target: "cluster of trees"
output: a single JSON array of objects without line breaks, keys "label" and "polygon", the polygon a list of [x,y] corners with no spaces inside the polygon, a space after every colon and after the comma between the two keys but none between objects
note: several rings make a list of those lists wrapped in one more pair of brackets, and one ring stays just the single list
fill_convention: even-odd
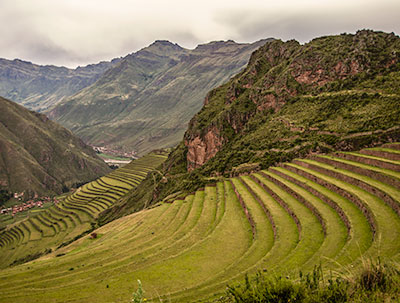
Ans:
[{"label": "cluster of trees", "polygon": [[13,194],[7,191],[8,190],[0,189],[0,205],[2,205],[6,203],[10,198],[11,200],[12,195]]}]

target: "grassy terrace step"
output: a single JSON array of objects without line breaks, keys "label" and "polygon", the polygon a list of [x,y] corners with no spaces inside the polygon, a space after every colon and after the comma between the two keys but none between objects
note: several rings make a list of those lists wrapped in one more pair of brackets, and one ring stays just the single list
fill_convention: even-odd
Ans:
[{"label": "grassy terrace step", "polygon": [[99,186],[107,188],[112,188],[116,190],[116,191],[118,190],[122,192],[124,192],[128,191],[130,187],[125,186],[121,186],[121,184],[116,184],[118,183],[111,184],[107,182],[107,177],[102,177],[90,183],[95,187]]},{"label": "grassy terrace step", "polygon": [[45,211],[43,212],[41,212],[35,216],[38,218],[48,226],[54,230],[55,234],[59,233],[61,231],[61,227],[58,221],[59,220],[53,220],[46,215],[47,212]]},{"label": "grassy terrace step", "polygon": [[107,180],[114,180],[118,182],[123,184],[126,186],[127,185],[131,187],[131,188],[135,186],[139,183],[139,181],[133,180],[126,178],[122,178],[118,176],[113,175],[111,176],[108,175],[107,178]]},{"label": "grassy terrace step", "polygon": [[63,206],[68,209],[76,211],[77,210],[78,210],[86,214],[89,218],[90,219],[94,219],[96,214],[96,213],[100,212],[100,210],[93,207],[91,204],[76,200],[75,201],[71,199],[71,200],[63,202]]},{"label": "grassy terrace step", "polygon": [[19,229],[22,235],[22,238],[21,243],[25,243],[29,240],[30,234],[29,232],[24,225],[20,224],[20,225],[15,227],[18,229]]},{"label": "grassy terrace step", "polygon": [[[358,153],[335,153],[334,155],[335,157],[343,160],[350,161],[353,163],[357,163],[362,166],[367,165],[369,170],[380,169],[384,169],[385,174],[392,175],[400,173],[400,161],[398,164],[394,163],[396,161],[382,161],[386,159],[360,154]],[[375,169],[371,169],[372,166]]]},{"label": "grassy terrace step", "polygon": [[[218,193],[218,207],[213,207],[213,211],[209,213],[207,220],[211,220],[212,224],[208,226],[201,223],[200,225],[204,235],[194,244],[190,238],[183,239],[187,247],[183,253],[177,255],[171,262],[177,262],[184,261],[185,266],[192,269],[199,268],[201,275],[193,278],[191,285],[195,288],[201,287],[204,281],[213,277],[216,272],[221,272],[230,264],[244,253],[248,248],[251,242],[252,235],[250,226],[242,211],[238,212],[241,208],[236,198],[235,194],[231,185],[225,182],[225,184],[217,183]],[[202,259],[197,264],[191,265],[184,259],[188,258],[193,259],[199,251]],[[169,296],[182,296],[181,290],[177,289],[174,293]],[[221,249],[224,241],[227,246],[228,250]],[[211,252],[216,252],[211,259],[207,256]],[[235,238],[241,240],[240,242],[235,242]],[[205,223],[206,218],[202,219]]]},{"label": "grassy terrace step", "polygon": [[116,173],[111,173],[107,175],[108,177],[113,178],[118,178],[131,181],[135,181],[139,182],[145,178],[146,177],[134,174],[130,174],[121,172],[114,172]]},{"label": "grassy terrace step", "polygon": [[78,225],[83,223],[81,222],[83,222],[78,214],[74,212],[61,208],[57,205],[55,205],[49,209],[49,212],[51,212],[57,216],[68,218],[72,221],[74,225]]},{"label": "grassy terrace step", "polygon": [[122,168],[109,174],[109,176],[117,175],[118,176],[125,176],[136,179],[144,179],[148,173],[148,172],[137,171],[129,169],[124,169]]},{"label": "grassy terrace step", "polygon": [[400,172],[398,172],[387,169],[359,163],[354,161],[347,160],[333,156],[325,155],[321,155],[311,158],[317,161],[323,162],[342,169],[349,170],[358,174],[370,177],[379,181],[395,187],[400,189]]},{"label": "grassy terrace step", "polygon": [[[113,269],[115,265],[115,260],[119,261],[124,254],[128,257],[125,261],[130,261],[130,251],[138,246],[132,246],[132,242],[137,243],[134,239],[140,239],[137,235],[141,233],[146,234],[148,238],[151,238],[151,233],[148,228],[155,223],[159,225],[158,229],[160,232],[171,219],[165,211],[171,210],[167,207],[161,207],[147,212],[151,215],[146,217],[151,224],[145,223],[136,225],[132,228],[129,228],[129,232],[125,231],[121,234],[122,226],[115,225],[100,229],[99,233],[103,232],[104,229],[107,230],[105,237],[109,239],[114,246],[108,247],[104,250],[99,250],[101,254],[97,256],[97,251],[96,244],[99,242],[91,243],[89,239],[83,243],[79,241],[72,247],[66,257],[72,257],[75,262],[80,262],[80,252],[82,247],[86,247],[90,242],[90,249],[91,253],[98,258],[91,258],[94,262],[91,264],[90,260],[85,260],[86,265],[82,273],[84,276],[93,271],[98,272],[101,265],[101,274],[104,275],[107,268]],[[45,269],[39,276],[33,277],[28,276],[24,279],[24,283],[47,283],[56,281],[67,285],[71,282],[68,274],[76,275],[76,272],[71,273],[67,272],[71,265],[67,264],[59,266],[49,274]],[[116,246],[120,247],[116,252],[114,248]],[[139,216],[139,223],[144,218]],[[123,236],[129,236],[125,240]],[[19,284],[18,288],[24,286]],[[66,250],[59,251],[66,253]],[[127,266],[125,262],[122,266]],[[108,261],[104,256],[108,257]],[[101,240],[99,244],[101,245]]]},{"label": "grassy terrace step", "polygon": [[322,227],[324,232],[325,238],[323,243],[317,254],[313,256],[312,262],[308,265],[309,267],[319,263],[326,263],[326,259],[331,260],[335,258],[344,247],[348,239],[348,229],[335,209],[324,203],[324,201],[319,198],[295,183],[288,180],[278,173],[273,170],[269,171],[271,177],[272,177],[282,185],[279,186],[286,188],[287,191],[311,211],[316,216]]},{"label": "grassy terrace step", "polygon": [[107,198],[112,202],[121,197],[121,195],[119,194],[113,193],[109,191],[97,192],[91,192],[83,190],[82,190],[74,196],[80,199],[92,200],[97,198],[99,197],[103,197]]},{"label": "grassy terrace step", "polygon": [[358,162],[376,166],[384,168],[398,172],[400,172],[400,161],[391,160],[384,158],[376,156],[369,155],[358,152],[338,152],[334,154],[339,157],[351,160]]},{"label": "grassy terrace step", "polygon": [[342,209],[349,221],[351,228],[350,238],[351,238],[346,246],[346,253],[342,255],[340,262],[341,264],[349,262],[359,257],[371,246],[376,228],[376,222],[369,209],[365,207],[364,203],[347,191],[330,182],[335,182],[336,180],[328,178],[324,175],[314,171],[292,163],[285,163],[282,168],[275,168],[288,175],[289,175],[305,184],[314,190],[333,201]]},{"label": "grassy terrace step", "polygon": [[79,205],[76,205],[72,203],[65,203],[65,202],[58,206],[64,210],[75,213],[79,218],[79,220],[81,223],[91,221],[94,217],[92,213],[87,210],[88,209]]},{"label": "grassy terrace step", "polygon": [[[340,162],[332,160],[332,158],[322,157],[316,157],[315,160],[306,163],[311,163],[316,169],[324,171],[325,173],[351,183],[359,187],[364,189],[374,195],[378,197],[386,203],[395,212],[400,216],[400,190],[388,184],[383,183],[370,177],[369,178],[369,173],[364,171],[364,174],[355,173],[356,169],[350,167],[351,170],[341,169],[339,167],[343,166]],[[379,179],[379,174],[373,175]]]},{"label": "grassy terrace step", "polygon": [[68,219],[62,217],[56,216],[48,210],[45,211],[40,214],[50,222],[54,222],[58,227],[60,232],[61,231],[66,231],[64,230],[68,229]]},{"label": "grassy terrace step", "polygon": [[127,192],[117,191],[113,190],[109,188],[104,188],[102,189],[90,187],[89,186],[85,189],[82,189],[80,192],[85,195],[98,195],[96,196],[103,195],[107,195],[111,197],[109,198],[116,199],[120,197],[126,193]]},{"label": "grassy terrace step", "polygon": [[104,183],[100,183],[100,179],[94,181],[89,184],[88,185],[87,190],[91,192],[107,192],[114,193],[114,194],[122,196],[123,195],[127,192],[127,189],[125,188],[107,185]]},{"label": "grassy terrace step", "polygon": [[[384,158],[388,154],[397,156],[398,146],[387,145],[378,149],[370,149],[375,155],[360,153],[336,153],[330,156],[316,156],[311,159],[298,160],[247,176],[242,176],[218,182],[172,203],[162,203],[152,208],[116,220],[97,229],[98,238],[83,237],[39,260],[0,271],[0,302],[26,302],[28,297],[31,302],[128,302],[136,279],[141,279],[148,301],[193,302],[223,291],[226,285],[242,280],[245,273],[252,274],[259,270],[285,275],[296,275],[299,270],[309,271],[315,265],[323,264],[324,269],[341,270],[346,266],[359,266],[363,257],[400,258],[400,161]],[[120,180],[135,175],[145,176],[151,169],[140,165],[141,173],[130,173],[135,161],[119,172],[87,184],[60,204],[14,227],[0,238],[1,253],[0,264],[10,258],[15,260],[25,256],[23,251],[35,249],[43,252],[46,247],[56,248],[54,241],[66,243],[87,229],[98,212],[112,205],[116,199],[125,194],[132,186]],[[54,236],[48,237],[53,230],[50,226],[56,229]],[[217,295],[210,299],[219,299]]]},{"label": "grassy terrace step", "polygon": [[103,206],[99,205],[96,202],[98,198],[98,196],[89,197],[85,197],[81,195],[77,195],[74,197],[70,197],[72,198],[67,201],[65,201],[65,203],[72,204],[76,206],[83,206],[90,210],[91,209],[93,214],[94,213],[99,212],[103,210],[104,209]]},{"label": "grassy terrace step", "polygon": [[48,223],[39,215],[34,216],[30,217],[31,222],[32,222],[37,225],[38,228],[42,231],[43,237],[51,237],[55,235],[56,235],[57,231],[54,225]]},{"label": "grassy terrace step", "polygon": [[382,147],[392,149],[400,150],[400,143],[389,143],[382,145]]},{"label": "grassy terrace step", "polygon": [[24,221],[23,220],[20,224],[22,230],[24,230],[24,232],[26,235],[26,240],[29,241],[27,240],[31,239],[31,231],[26,225]]},{"label": "grassy terrace step", "polygon": [[[393,210],[382,200],[376,196],[361,188],[342,180],[347,179],[345,174],[349,174],[349,172],[315,161],[311,160],[298,160],[294,162],[300,165],[320,172],[326,174],[330,174],[327,178],[332,179],[335,184],[346,189],[354,195],[358,196],[369,208],[372,212],[375,218],[377,225],[377,241],[374,241],[373,250],[370,250],[371,255],[376,256],[379,252],[384,257],[392,256],[398,253],[400,248],[400,222],[399,218]],[[368,181],[365,176],[364,180]]]},{"label": "grassy terrace step", "polygon": [[[182,234],[183,237],[186,233],[187,235],[187,230],[191,231],[193,237],[194,235],[203,230],[202,234],[205,235],[210,235],[215,233],[209,229],[209,224],[205,224],[201,229],[200,226],[196,228],[197,232],[195,230],[191,230],[199,224],[202,225],[200,222],[204,219],[200,219],[199,214],[199,209],[202,215],[204,215],[208,213],[209,215],[205,217],[211,217],[211,223],[212,221],[214,225],[215,224],[215,220],[223,213],[219,213],[219,215],[216,215],[215,211],[216,207],[215,206],[211,208],[210,207],[210,212],[206,211],[201,207],[202,203],[197,203],[195,204],[199,204],[200,208],[196,207],[198,209],[197,212],[195,208],[191,209],[192,210],[189,215],[185,215],[185,212],[182,213],[183,216],[182,219],[185,218],[191,219],[189,221],[193,221],[189,224],[186,224],[186,229],[183,225],[179,230],[183,233]],[[233,235],[236,233],[235,231],[230,228],[229,227],[226,231]],[[217,242],[209,240],[212,244],[217,245],[221,245],[222,241]],[[236,254],[240,254],[240,251],[233,250],[232,252]],[[202,193],[200,192],[198,197],[197,199],[199,202],[201,197]],[[93,281],[92,285],[97,284],[98,284],[98,281]],[[209,190],[214,191],[213,197],[214,196],[215,198],[215,188]],[[114,275],[119,275],[121,271],[117,271]],[[189,242],[192,238],[190,237],[186,237]],[[216,224],[216,230],[220,225],[222,224]],[[182,250],[177,247],[177,252],[179,252]],[[113,232],[116,228],[110,227]],[[87,266],[85,266],[85,274],[87,271]],[[208,249],[206,244],[203,248]],[[210,189],[206,188],[206,192]],[[123,269],[126,267],[124,266],[121,268]],[[159,220],[155,221],[159,223]],[[132,235],[132,232],[128,234]],[[135,244],[138,241],[134,241]],[[223,257],[226,257],[225,253]],[[173,263],[173,260],[169,261]],[[104,267],[102,267],[102,270],[104,270]],[[127,283],[131,283],[128,280]],[[182,244],[182,241],[179,242]],[[90,250],[93,252],[93,249]],[[221,223],[223,219],[224,218],[222,218]],[[101,228],[99,232],[101,232]],[[104,237],[100,239],[104,239]],[[79,285],[76,287],[80,287]],[[170,230],[173,231],[173,229]],[[120,239],[117,240],[120,241]],[[179,258],[179,256],[176,257]],[[84,283],[87,284],[87,282]],[[182,203],[184,202],[179,202]],[[210,206],[212,205],[211,203]],[[240,228],[239,231],[240,233]],[[174,235],[177,236],[179,235]],[[73,256],[72,254],[71,257]]]},{"label": "grassy terrace step", "polygon": [[[310,259],[320,248],[324,240],[324,235],[322,226],[315,215],[305,206],[288,193],[281,187],[273,182],[273,178],[266,178],[264,174],[255,173],[255,177],[268,187],[272,191],[283,200],[284,200],[297,216],[301,226],[300,239],[295,249],[288,255],[286,259],[279,263],[279,270],[289,270],[293,268],[298,268],[310,260]],[[271,176],[271,173],[264,171],[267,176]]]},{"label": "grassy terrace step", "polygon": [[398,150],[391,149],[387,148],[372,148],[368,149],[364,149],[359,152],[368,155],[370,155],[385,158],[390,160],[399,161],[400,161],[400,151]]},{"label": "grassy terrace step", "polygon": [[[233,192],[237,198],[236,203],[239,202],[240,207],[247,220],[248,240],[249,246],[246,251],[231,263],[226,262],[218,265],[220,271],[216,273],[211,272],[208,279],[190,289],[190,297],[184,292],[171,293],[168,297],[179,302],[184,299],[190,301],[216,290],[230,281],[232,282],[242,276],[244,273],[252,270],[272,248],[274,243],[274,232],[269,218],[257,200],[254,198],[240,179],[234,179],[226,184],[227,190]],[[220,237],[218,234],[226,228],[222,225],[226,217],[222,218],[221,223],[212,234],[210,238],[205,240],[202,244],[209,248],[212,244],[215,237]],[[229,203],[230,200],[227,196],[226,203]],[[221,268],[221,265],[225,266]]]},{"label": "grassy terrace step", "polygon": [[68,215],[66,216],[61,215],[55,211],[54,212],[54,208],[51,208],[45,212],[47,213],[46,215],[50,218],[55,221],[58,221],[61,229],[61,231],[65,231],[69,229],[74,228],[76,225],[75,221]]},{"label": "grassy terrace step", "polygon": [[366,250],[371,244],[371,231],[367,220],[359,209],[352,202],[333,191],[331,191],[327,188],[331,187],[320,179],[317,179],[318,183],[311,181],[316,177],[301,170],[300,168],[293,164],[285,165],[286,168],[281,167],[273,168],[273,171],[287,179],[297,184],[311,192],[322,200],[328,205],[332,207],[341,218],[343,223],[347,228],[348,236],[347,243],[339,257],[334,260],[343,265],[348,263],[359,257],[360,249]]},{"label": "grassy terrace step", "polygon": [[29,219],[25,221],[26,226],[30,229],[31,233],[31,237],[30,240],[39,240],[41,239],[43,235],[43,232],[34,222],[33,223],[31,218],[29,218]]},{"label": "grassy terrace step", "polygon": [[[60,269],[60,275],[58,278],[61,279],[67,278],[67,285],[70,280],[70,278],[69,277],[65,277],[65,274],[69,275],[70,274],[74,275],[78,274],[78,277],[81,273],[85,277],[89,268],[90,270],[90,265],[89,265],[85,267],[83,272],[79,273],[76,271],[72,272],[72,273],[68,271],[68,266],[70,266],[69,264],[65,264],[65,266],[60,266],[64,268],[64,270],[62,271],[61,267],[57,267],[57,270]],[[70,256],[74,258],[79,257],[79,252],[75,253],[69,254],[66,257]],[[57,280],[57,278],[57,277],[52,276],[48,276],[49,281]],[[114,227],[113,226],[111,230],[109,230],[110,232],[115,234],[116,228]],[[94,256],[96,251],[96,249],[95,248],[90,248]],[[90,285],[93,285],[98,284],[99,280],[94,280],[96,281],[91,281],[94,283]],[[43,278],[41,279],[37,279],[38,283],[42,283],[43,282]],[[120,238],[116,241],[116,245],[118,245],[118,243],[122,243],[121,242]],[[47,271],[43,271],[45,275],[44,280],[46,284],[46,275]],[[154,222],[159,222],[156,217],[158,216],[154,217]],[[94,269],[98,272],[99,268],[97,265]],[[103,276],[103,271],[106,268],[102,267],[102,274]],[[111,251],[112,254],[115,255],[115,251]],[[112,237],[111,239],[115,239],[117,237],[113,236]],[[132,231],[128,234],[133,235]],[[110,234],[106,233],[106,237]],[[148,216],[147,217],[148,219],[152,219]],[[146,224],[143,224],[139,226],[142,226]],[[99,263],[103,264],[103,261]],[[118,272],[114,274],[118,275]],[[95,259],[99,261],[101,260],[97,259]],[[162,226],[159,227],[162,229]],[[117,231],[117,235],[119,234]],[[79,293],[78,291],[76,294]],[[79,285],[76,286],[79,287]],[[132,245],[131,248],[132,250]],[[29,281],[29,276],[28,279]]]}]

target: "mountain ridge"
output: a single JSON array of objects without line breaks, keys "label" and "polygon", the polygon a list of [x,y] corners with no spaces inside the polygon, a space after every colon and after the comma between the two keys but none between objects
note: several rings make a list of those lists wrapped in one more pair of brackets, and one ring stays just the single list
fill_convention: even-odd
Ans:
[{"label": "mountain ridge", "polygon": [[108,68],[117,63],[121,59],[117,58],[110,61],[102,61],[96,64],[91,64],[73,69],[61,66],[49,65],[38,65],[31,62],[18,59],[11,60],[0,58],[0,96],[14,101],[32,110],[43,111],[52,106],[67,96],[71,95],[96,81],[102,73],[104,73]]},{"label": "mountain ridge", "polygon": [[271,40],[266,39],[250,44],[241,44],[230,41],[223,42],[219,41],[208,43],[191,50],[185,49],[168,41],[158,41],[134,53],[127,56],[116,65],[105,72],[97,82],[65,100],[48,112],[49,117],[70,129],[91,145],[111,145],[117,149],[129,148],[138,150],[141,155],[155,148],[170,147],[179,142],[186,128],[186,124],[192,116],[200,109],[204,97],[210,89],[226,81],[245,66],[251,53],[261,45]]}]

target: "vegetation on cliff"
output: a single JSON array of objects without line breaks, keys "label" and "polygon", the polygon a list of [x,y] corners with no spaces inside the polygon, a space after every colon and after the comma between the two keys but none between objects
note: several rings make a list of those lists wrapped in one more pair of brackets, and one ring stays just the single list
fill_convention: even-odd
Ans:
[{"label": "vegetation on cliff", "polygon": [[354,150],[400,139],[400,38],[393,34],[363,30],[353,34],[346,34],[317,38],[304,45],[294,41],[283,42],[276,40],[266,44],[254,52],[246,69],[223,85],[209,92],[200,112],[193,117],[182,141],[172,152],[158,175],[143,182],[147,189],[141,188],[131,194],[131,199],[124,202],[124,208],[136,209],[141,205],[147,205],[163,199],[174,193],[187,193],[216,180],[221,176],[229,176],[259,169],[263,169],[280,162],[289,161],[295,157],[336,150]]}]

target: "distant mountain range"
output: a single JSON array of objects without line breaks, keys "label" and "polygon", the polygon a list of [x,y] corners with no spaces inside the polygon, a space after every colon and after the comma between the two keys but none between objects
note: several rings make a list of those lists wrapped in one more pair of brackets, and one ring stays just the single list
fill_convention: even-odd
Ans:
[{"label": "distant mountain range", "polygon": [[115,64],[121,60],[116,58],[110,62],[103,62],[73,69],[49,65],[43,66],[24,61],[18,59],[14,60],[0,59],[0,96],[4,97],[23,105],[29,109],[41,112],[53,106],[65,98],[92,84],[108,69]]},{"label": "distant mountain range", "polygon": [[243,69],[247,63],[251,53],[267,41],[263,40],[252,44],[241,44],[230,41],[213,42],[199,46],[193,50],[189,50],[167,41],[157,41],[148,47],[127,56],[107,70],[96,82],[64,100],[48,112],[49,117],[71,130],[86,142],[92,145],[108,146],[121,150],[137,150],[141,155],[156,148],[173,146],[182,139],[183,134],[191,117],[201,108],[206,93],[211,89],[225,82],[231,77]]},{"label": "distant mountain range", "polygon": [[243,69],[247,63],[251,53],[267,41],[263,40],[252,44],[239,44],[232,41],[225,41],[213,42],[199,46],[193,50],[189,50],[167,41],[157,41],[148,47],[127,56],[108,70],[94,83],[72,96],[65,99],[48,113],[50,118],[60,123],[71,130],[89,144],[111,146],[116,149],[133,149],[143,154],[156,148],[169,147],[174,145],[181,140],[189,120],[202,106],[204,97],[209,90],[225,82],[231,77]]},{"label": "distant mountain range", "polygon": [[19,60],[0,60],[0,95],[21,104],[30,109],[45,113],[52,119],[71,130],[88,144],[100,146],[106,146],[115,150],[128,151],[135,150],[142,154],[157,148],[173,146],[180,141],[191,117],[200,110],[206,93],[211,89],[220,85],[239,72],[246,66],[252,52],[272,39],[267,39],[250,44],[242,44],[231,41],[216,41],[201,45],[192,50],[186,49],[167,41],[156,41],[151,45],[125,57],[74,69],[51,66],[41,66]]},{"label": "distant mountain range", "polygon": [[25,192],[25,197],[31,197],[35,195],[41,195],[59,193],[74,185],[87,182],[105,174],[110,171],[105,162],[98,158],[93,149],[85,144],[68,130],[48,119],[45,115],[30,111],[20,105],[0,97],[0,189],[6,189],[13,192]]}]

